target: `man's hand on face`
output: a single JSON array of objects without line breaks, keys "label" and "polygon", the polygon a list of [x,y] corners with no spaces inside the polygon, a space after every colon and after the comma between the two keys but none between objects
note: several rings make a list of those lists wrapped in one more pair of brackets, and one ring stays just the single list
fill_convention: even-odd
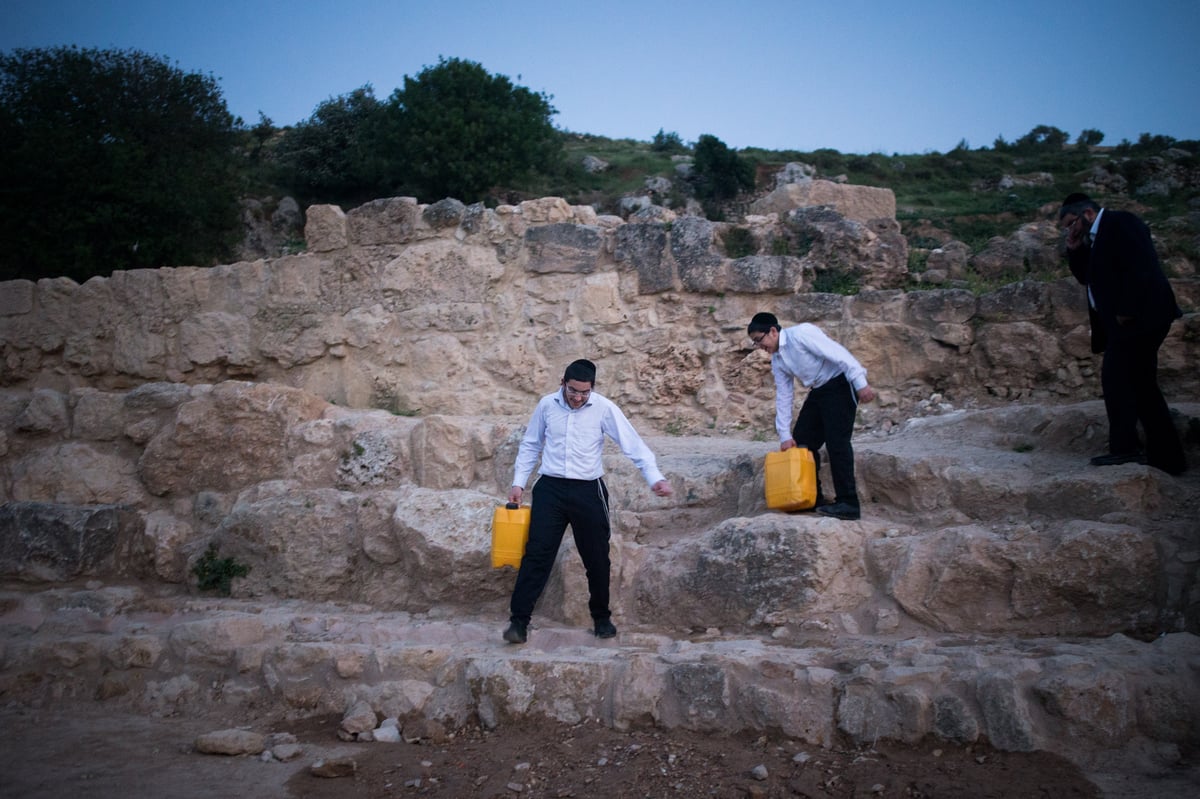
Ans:
[{"label": "man's hand on face", "polygon": [[1082,215],[1069,215],[1063,221],[1063,228],[1066,233],[1066,244],[1068,248],[1072,250],[1076,249],[1085,242],[1088,226],[1086,218]]}]

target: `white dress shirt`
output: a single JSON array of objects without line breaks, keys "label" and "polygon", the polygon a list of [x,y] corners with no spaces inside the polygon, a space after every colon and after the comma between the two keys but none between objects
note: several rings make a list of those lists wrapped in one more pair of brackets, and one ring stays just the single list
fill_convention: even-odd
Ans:
[{"label": "white dress shirt", "polygon": [[[1104,212],[1104,208],[1101,208],[1089,229],[1087,233],[1087,243],[1090,247],[1094,242],[1099,230],[1100,220]],[[1092,293],[1090,283],[1086,286],[1089,304],[1092,309],[1096,309],[1096,305]]]},{"label": "white dress shirt", "polygon": [[792,438],[791,426],[794,397],[794,379],[806,386],[816,388],[844,373],[855,392],[868,385],[866,370],[847,349],[829,337],[818,327],[810,322],[779,330],[779,345],[771,360],[776,392],[776,427],[781,443]]},{"label": "white dress shirt", "polygon": [[578,409],[572,409],[565,400],[561,390],[545,396],[539,401],[531,417],[520,445],[514,468],[513,485],[523,488],[541,456],[540,475],[583,480],[595,480],[603,475],[602,453],[605,435],[611,438],[639,469],[650,486],[665,479],[657,467],[655,457],[622,412],[612,401],[593,391],[586,402]]}]

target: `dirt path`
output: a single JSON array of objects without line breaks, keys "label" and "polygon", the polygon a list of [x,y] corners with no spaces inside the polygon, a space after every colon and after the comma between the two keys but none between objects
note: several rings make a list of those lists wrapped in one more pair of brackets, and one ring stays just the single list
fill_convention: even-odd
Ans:
[{"label": "dirt path", "polygon": [[[1016,797],[1099,797],[1102,793],[1067,761],[1045,753],[998,752],[983,746],[955,747],[941,742],[912,747],[884,743],[871,750],[824,750],[774,736],[751,734],[729,736],[658,730],[615,731],[593,722],[570,726],[524,724],[488,732],[465,729],[440,744],[342,743],[334,735],[340,719],[329,717],[282,724],[248,723],[256,732],[293,732],[305,753],[291,763],[267,762],[256,756],[225,757],[195,753],[191,745],[198,734],[229,726],[229,721],[188,718],[153,718],[86,705],[76,708],[47,711],[5,709],[0,714],[5,743],[0,761],[0,796],[24,799],[163,797],[190,799],[237,796],[323,799],[409,795],[457,797],[629,797],[656,796],[777,797],[793,796]],[[358,769],[352,778],[318,778],[308,772],[314,760],[352,757]]]}]

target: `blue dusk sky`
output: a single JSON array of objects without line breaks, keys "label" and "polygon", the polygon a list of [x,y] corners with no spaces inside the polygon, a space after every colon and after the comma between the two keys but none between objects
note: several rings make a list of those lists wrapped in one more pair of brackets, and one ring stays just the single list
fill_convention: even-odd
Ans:
[{"label": "blue dusk sky", "polygon": [[1200,0],[1095,0],[1066,4],[1027,0],[912,0],[904,4],[879,0],[767,0],[744,2],[591,2],[526,0],[518,3],[355,0],[347,3],[266,0],[0,0],[0,51],[65,45],[141,51],[164,58],[181,69],[215,76],[231,113],[254,125],[262,112],[279,127],[308,119],[319,103],[369,84],[381,101],[440,57],[467,59],[551,99],[554,125],[563,130],[648,141],[661,129],[690,143],[710,133],[731,147],[902,154],[948,151],[964,140],[971,148],[990,147],[999,136],[1011,142],[1040,124],[1058,127],[1074,140],[1084,128],[1100,130],[1110,146],[1145,133],[1200,140]]}]

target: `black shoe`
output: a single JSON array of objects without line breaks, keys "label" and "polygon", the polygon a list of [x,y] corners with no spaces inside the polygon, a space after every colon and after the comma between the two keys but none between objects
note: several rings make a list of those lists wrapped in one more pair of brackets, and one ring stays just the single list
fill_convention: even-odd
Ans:
[{"label": "black shoe", "polygon": [[862,517],[859,506],[850,504],[845,502],[836,502],[832,504],[823,506],[817,508],[817,513],[822,515],[844,520],[858,520]]},{"label": "black shoe", "polygon": [[616,628],[609,618],[595,621],[594,628],[594,633],[596,637],[604,639],[616,637],[617,633]]},{"label": "black shoe", "polygon": [[523,622],[518,620],[512,620],[510,624],[503,634],[504,640],[510,643],[517,644],[524,644],[527,640],[527,622]]},{"label": "black shoe", "polygon": [[1098,466],[1119,465],[1129,463],[1139,463],[1144,464],[1146,461],[1145,455],[1140,452],[1131,452],[1133,453],[1100,455],[1090,459],[1090,464],[1094,466]]}]

